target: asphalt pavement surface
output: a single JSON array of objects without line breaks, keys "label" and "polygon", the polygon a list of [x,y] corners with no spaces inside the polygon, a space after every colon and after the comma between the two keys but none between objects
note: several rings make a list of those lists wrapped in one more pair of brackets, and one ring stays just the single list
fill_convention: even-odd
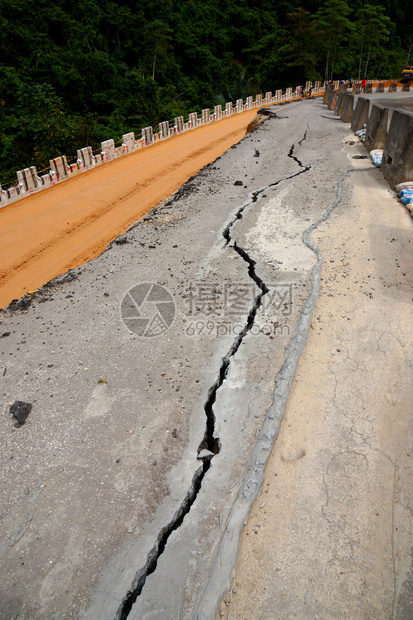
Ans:
[{"label": "asphalt pavement surface", "polygon": [[[264,469],[278,433],[299,358],[316,320],[312,316],[323,277],[321,252],[314,244],[313,231],[340,206],[354,212],[358,204],[351,191],[353,176],[362,175],[366,185],[380,175],[371,162],[352,158],[364,149],[345,126],[316,99],[275,107],[277,114],[182,186],[174,196],[162,202],[112,243],[103,254],[46,285],[28,300],[15,304],[2,313],[1,336],[2,425],[1,546],[2,569],[1,610],[6,618],[213,618],[234,574],[242,529],[264,481]],[[9,412],[16,400],[32,406],[23,425]],[[387,187],[388,206],[410,217]],[[405,580],[410,566],[404,562],[400,579]]]}]

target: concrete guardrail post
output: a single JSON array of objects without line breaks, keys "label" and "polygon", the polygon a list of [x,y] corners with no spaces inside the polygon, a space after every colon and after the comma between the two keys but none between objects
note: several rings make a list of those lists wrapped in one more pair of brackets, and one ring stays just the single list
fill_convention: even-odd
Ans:
[{"label": "concrete guardrail post", "polygon": [[335,107],[335,114],[339,116],[341,113],[341,111],[344,99],[344,94],[346,94],[341,89],[337,96]]},{"label": "concrete guardrail post", "polygon": [[351,124],[351,128],[353,132],[357,131],[367,124],[367,122],[369,115],[369,106],[370,102],[368,98],[359,97],[357,101],[356,107],[354,111],[353,118]]},{"label": "concrete guardrail post", "polygon": [[353,108],[354,96],[350,93],[346,93],[344,96],[342,108],[340,118],[343,122],[347,123],[351,123],[353,116]]},{"label": "concrete guardrail post", "polygon": [[325,89],[324,95],[323,98],[323,104],[325,104],[327,105],[329,101],[330,93],[331,91],[332,93],[333,89],[331,85],[328,85]]},{"label": "concrete guardrail post", "polygon": [[253,98],[254,97],[250,96],[246,98],[246,109],[252,109],[253,105]]},{"label": "concrete guardrail post", "polygon": [[7,203],[7,192],[3,190],[2,189],[1,184],[0,186],[0,208],[6,205]]},{"label": "concrete guardrail post", "polygon": [[49,160],[49,165],[50,169],[56,176],[59,181],[66,179],[69,176],[66,156],[61,156],[63,157],[59,157]]},{"label": "concrete guardrail post", "polygon": [[388,109],[377,104],[373,104],[366,126],[366,131],[365,146],[369,152],[374,149],[384,149],[387,136],[387,131]]},{"label": "concrete guardrail post", "polygon": [[222,107],[221,105],[218,105],[214,106],[214,114],[215,120],[218,120],[222,118]]},{"label": "concrete guardrail post", "polygon": [[151,126],[144,128],[142,130],[142,135],[144,142],[144,146],[148,146],[154,143],[154,140],[153,129]]},{"label": "concrete guardrail post", "polygon": [[237,100],[236,101],[236,109],[237,113],[239,113],[243,111],[243,99],[239,99]]},{"label": "concrete guardrail post", "polygon": [[184,131],[184,121],[183,116],[179,116],[181,117],[176,117],[174,120],[174,129],[175,133],[180,133]]},{"label": "concrete guardrail post", "polygon": [[113,160],[116,156],[115,146],[113,138],[105,141],[101,143],[102,155],[103,161],[105,162]]},{"label": "concrete guardrail post", "polygon": [[190,128],[195,128],[198,124],[198,116],[196,112],[189,114],[189,124]]},{"label": "concrete guardrail post", "polygon": [[95,164],[95,162],[92,151],[92,148],[89,146],[77,150],[77,157],[79,161],[81,168],[86,169],[92,168]]},{"label": "concrete guardrail post", "polygon": [[159,124],[159,132],[161,140],[163,140],[167,138],[169,138],[170,134],[169,126],[169,122],[168,121],[164,121]]},{"label": "concrete guardrail post", "polygon": [[389,93],[392,92],[397,92],[397,83],[393,82],[395,83],[390,83],[388,91]]},{"label": "concrete guardrail post", "polygon": [[135,142],[135,136],[134,132],[130,132],[128,133],[123,135],[122,138],[122,145],[125,153],[129,153],[134,151],[136,147]]},{"label": "concrete guardrail post", "polygon": [[329,91],[327,105],[328,109],[331,110],[333,105],[333,99],[334,101],[334,107],[337,96],[337,91],[333,90],[335,89]]},{"label": "concrete guardrail post", "polygon": [[381,169],[389,184],[393,187],[400,183],[408,181],[413,181],[413,113],[405,111],[394,110],[384,149]]},{"label": "concrete guardrail post", "polygon": [[7,203],[10,204],[19,200],[22,196],[21,197],[21,192],[19,187],[15,186],[16,187],[10,187],[10,188],[6,190],[7,198]]},{"label": "concrete guardrail post", "polygon": [[207,109],[202,110],[202,123],[205,124],[209,123],[210,121],[210,110],[209,108]]},{"label": "concrete guardrail post", "polygon": [[39,189],[39,184],[38,180],[36,167],[33,166],[17,172],[17,178],[20,185],[22,189],[24,194],[31,194]]},{"label": "concrete guardrail post", "polygon": [[233,111],[233,106],[232,102],[227,102],[225,106],[225,116],[227,117],[232,115]]}]

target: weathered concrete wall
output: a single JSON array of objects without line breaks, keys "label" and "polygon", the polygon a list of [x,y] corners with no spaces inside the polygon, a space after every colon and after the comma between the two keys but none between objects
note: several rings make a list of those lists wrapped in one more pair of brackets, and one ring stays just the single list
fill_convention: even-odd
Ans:
[{"label": "weathered concrete wall", "polygon": [[340,115],[343,103],[344,97],[345,92],[341,89],[337,96],[337,98],[335,108],[335,113],[336,115]]},{"label": "weathered concrete wall", "polygon": [[337,91],[333,90],[329,93],[328,102],[328,108],[329,110],[333,109],[334,110],[336,105],[337,95]]},{"label": "weathered concrete wall", "polygon": [[344,122],[352,122],[353,116],[354,97],[352,94],[346,93],[344,97],[342,108],[340,115],[340,119]]},{"label": "weathered concrete wall", "polygon": [[413,180],[413,114],[406,111],[394,110],[391,123],[383,153],[383,160],[381,168],[386,179],[392,187],[403,182]]},{"label": "weathered concrete wall", "polygon": [[369,99],[364,98],[359,96],[356,106],[351,124],[351,129],[354,131],[361,129],[367,122],[369,114],[369,107],[370,103]]},{"label": "weathered concrete wall", "polygon": [[387,129],[388,109],[377,104],[373,104],[366,126],[366,134],[365,145],[369,152],[374,149],[384,149],[387,136]]},{"label": "weathered concrete wall", "polygon": [[[366,125],[365,145],[368,151],[375,149],[383,149],[383,158],[381,168],[385,177],[393,188],[399,183],[413,180],[413,113],[403,110],[397,110],[386,108],[378,104],[373,104],[370,109],[370,100],[363,97],[358,98],[355,109],[353,113],[354,94],[345,93],[342,99],[337,99],[336,110],[343,122],[351,122],[351,130],[356,131]],[[329,91],[327,104],[330,110],[333,94]]]}]

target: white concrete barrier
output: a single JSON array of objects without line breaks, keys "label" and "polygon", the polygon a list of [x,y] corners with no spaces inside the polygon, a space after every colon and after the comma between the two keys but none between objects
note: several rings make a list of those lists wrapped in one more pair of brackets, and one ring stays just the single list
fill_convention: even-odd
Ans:
[{"label": "white concrete barrier", "polygon": [[256,96],[255,105],[256,107],[260,107],[262,104],[263,103],[262,98],[262,94],[257,94]]},{"label": "white concrete barrier", "polygon": [[61,181],[67,179],[69,175],[67,160],[66,156],[60,156],[62,157],[57,157],[49,161],[50,170],[56,174],[58,180]]},{"label": "white concrete barrier", "polygon": [[197,127],[198,123],[198,117],[196,112],[189,114],[189,120],[188,122],[189,126],[191,129]]},{"label": "white concrete barrier", "polygon": [[2,189],[1,184],[0,187],[0,208],[6,205],[8,201],[7,198],[7,193],[6,191]]},{"label": "white concrete barrier", "polygon": [[135,141],[135,136],[134,132],[129,132],[131,133],[124,134],[122,137],[122,144],[124,148],[124,152],[127,153],[132,152],[137,149],[136,148]]},{"label": "white concrete barrier", "polygon": [[104,162],[107,162],[112,160],[116,158],[116,153],[114,141],[115,140],[111,139],[105,141],[101,143],[102,154],[102,158]]},{"label": "white concrete barrier", "polygon": [[167,121],[163,122],[162,121],[159,125],[159,131],[161,140],[163,140],[170,137],[170,133],[169,122]]},{"label": "white concrete barrier", "polygon": [[225,108],[225,113],[226,117],[231,116],[233,113],[233,106],[232,102],[227,102]]},{"label": "white concrete barrier", "polygon": [[17,178],[19,185],[22,190],[23,194],[29,195],[37,191],[40,187],[37,175],[36,167],[32,166],[34,167],[27,168],[23,170],[17,171]]},{"label": "white concrete barrier", "polygon": [[77,157],[80,164],[81,169],[87,170],[93,167],[95,163],[92,151],[92,148],[89,146],[77,150]]},{"label": "white concrete barrier", "polygon": [[270,104],[272,101],[272,93],[271,91],[267,91],[265,95],[264,101],[266,104]]},{"label": "white concrete barrier", "polygon": [[142,130],[142,136],[144,141],[144,145],[147,146],[151,145],[154,141],[153,129],[151,126],[144,128]]},{"label": "white concrete barrier", "polygon": [[286,89],[285,98],[287,99],[291,99],[292,97],[292,89],[291,87]]},{"label": "white concrete barrier", "polygon": [[253,98],[254,97],[250,96],[246,98],[246,108],[247,110],[252,109],[253,105]]},{"label": "white concrete barrier", "polygon": [[[40,176],[40,182],[43,190],[51,186],[51,184],[52,178],[51,173],[50,173]],[[72,175],[73,174],[69,175],[72,176]]]},{"label": "white concrete barrier", "polygon": [[17,201],[18,200],[22,197],[21,192],[19,187],[15,186],[11,187],[6,190],[7,198],[7,204],[10,204]]},{"label": "white concrete barrier", "polygon": [[275,94],[275,99],[278,103],[279,100],[280,102],[282,98],[282,90],[277,90]]},{"label": "white concrete barrier", "polygon": [[214,119],[217,120],[221,119],[222,117],[222,107],[221,105],[218,105],[214,106]]},{"label": "white concrete barrier", "polygon": [[209,123],[211,119],[210,116],[210,109],[206,109],[202,110],[202,123],[205,124]]},{"label": "white concrete barrier", "polygon": [[183,116],[179,116],[181,117],[176,117],[174,120],[174,130],[176,134],[184,131],[184,120]]},{"label": "white concrete barrier", "polygon": [[243,99],[240,99],[236,100],[236,112],[238,113],[243,112]]}]

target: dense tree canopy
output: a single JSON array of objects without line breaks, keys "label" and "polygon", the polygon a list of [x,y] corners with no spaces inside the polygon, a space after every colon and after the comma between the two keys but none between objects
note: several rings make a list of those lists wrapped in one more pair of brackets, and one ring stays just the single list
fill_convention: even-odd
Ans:
[{"label": "dense tree canopy", "polygon": [[0,7],[0,138],[0,179],[5,183],[13,177],[15,170],[30,165],[45,168],[50,158],[62,154],[72,155],[83,145],[98,147],[101,141],[131,131],[139,133],[142,127],[193,111],[260,92],[299,85],[304,80],[369,77],[397,77],[412,47],[413,33],[413,4],[411,0],[317,0],[201,0],[70,0],[2,0]]}]

